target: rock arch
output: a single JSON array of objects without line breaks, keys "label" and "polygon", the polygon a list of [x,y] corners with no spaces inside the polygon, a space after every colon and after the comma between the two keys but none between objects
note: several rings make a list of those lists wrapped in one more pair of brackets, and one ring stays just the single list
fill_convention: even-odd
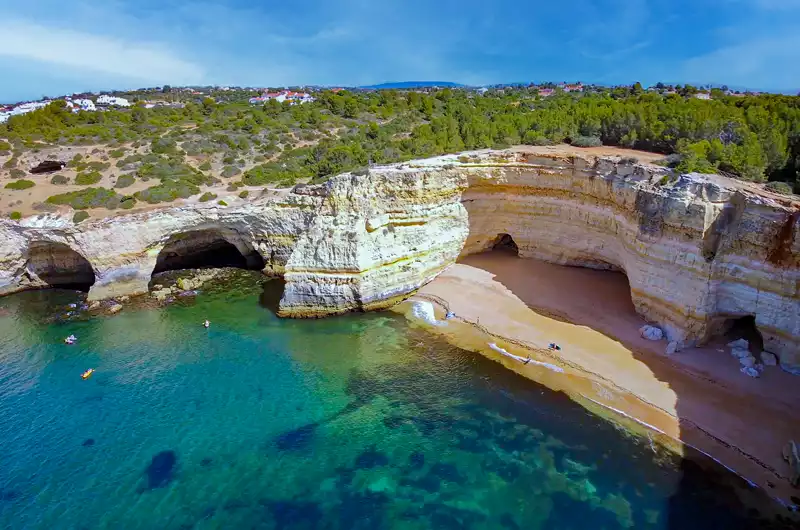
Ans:
[{"label": "rock arch", "polygon": [[513,253],[519,257],[519,248],[517,244],[511,235],[507,233],[500,233],[495,239],[490,248],[490,250],[500,250],[509,253]]},{"label": "rock arch", "polygon": [[96,279],[95,272],[89,261],[82,255],[64,243],[45,241],[32,241],[28,247],[26,271],[34,283],[38,283],[40,287],[48,287],[74,289],[88,292]]},{"label": "rock arch", "polygon": [[254,270],[263,270],[265,266],[264,257],[234,231],[219,229],[199,229],[179,233],[171,236],[159,253],[152,274],[173,270],[200,268],[233,267]]}]

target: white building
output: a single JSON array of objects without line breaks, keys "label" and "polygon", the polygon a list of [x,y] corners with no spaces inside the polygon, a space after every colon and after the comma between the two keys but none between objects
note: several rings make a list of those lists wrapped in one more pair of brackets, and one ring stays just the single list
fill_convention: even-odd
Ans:
[{"label": "white building", "polygon": [[130,105],[129,101],[124,98],[112,96],[104,94],[98,97],[96,103],[99,105],[110,106],[129,107]]},{"label": "white building", "polygon": [[78,108],[76,109],[87,111],[96,111],[96,107],[94,102],[89,99],[75,99],[71,102]]}]

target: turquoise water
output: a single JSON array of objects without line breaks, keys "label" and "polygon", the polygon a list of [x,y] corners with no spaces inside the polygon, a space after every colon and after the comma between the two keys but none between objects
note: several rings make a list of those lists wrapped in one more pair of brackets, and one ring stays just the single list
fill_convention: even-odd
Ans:
[{"label": "turquoise water", "polygon": [[[79,294],[62,291],[28,292],[0,299],[0,527],[16,529],[207,529],[216,528],[313,529],[451,529],[784,528],[788,521],[758,521],[776,506],[741,481],[706,461],[681,461],[587,413],[565,397],[520,378],[484,358],[440,343],[393,314],[365,314],[311,321],[279,320],[270,310],[281,286],[244,271],[192,297],[180,298],[166,308],[126,310],[112,317],[67,316],[69,303],[80,303]],[[72,333],[80,339],[75,346],[63,345],[62,338]],[[85,382],[79,375],[92,366],[97,372]],[[213,323],[207,331],[198,324],[207,317]]]}]

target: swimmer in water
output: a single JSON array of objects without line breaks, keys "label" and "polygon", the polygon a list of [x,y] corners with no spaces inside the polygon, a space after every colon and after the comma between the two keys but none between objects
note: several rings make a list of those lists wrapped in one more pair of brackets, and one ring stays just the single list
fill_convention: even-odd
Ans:
[{"label": "swimmer in water", "polygon": [[209,328],[210,326],[210,322],[207,320],[205,320],[203,324],[203,325],[205,328]]}]

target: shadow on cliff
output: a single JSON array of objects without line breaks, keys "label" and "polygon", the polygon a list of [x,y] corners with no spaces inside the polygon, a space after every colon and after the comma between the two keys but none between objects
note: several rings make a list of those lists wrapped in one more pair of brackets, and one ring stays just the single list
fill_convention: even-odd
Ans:
[{"label": "shadow on cliff", "polygon": [[[769,384],[764,380],[750,380],[738,372],[739,364],[732,361],[728,353],[719,351],[719,346],[693,351],[691,355],[699,355],[701,369],[682,366],[655,349],[667,347],[665,341],[653,343],[642,338],[638,330],[645,322],[635,311],[627,278],[623,273],[553,265],[534,260],[520,259],[514,240],[500,238],[491,251],[466,257],[460,263],[484,270],[536,312],[557,320],[589,328],[625,346],[634,360],[644,364],[658,381],[666,383],[674,394],[679,433],[697,430],[696,425],[685,418],[691,415],[716,415],[720,407],[732,417],[719,422],[723,427],[737,429],[740,421],[749,422],[754,418],[737,417],[737,409],[752,416],[764,411],[757,408],[748,411],[748,399],[761,399],[759,393],[781,393],[780,389],[751,386]],[[749,487],[746,482],[698,451],[687,447],[678,466],[682,476],[667,503],[666,528],[679,529],[704,527],[737,529],[760,528],[798,528],[798,521],[787,518],[791,512],[775,503],[775,512],[768,514],[760,513],[752,506],[768,506],[767,495],[772,496],[774,492]],[[709,392],[712,396],[704,403],[697,384],[713,383],[718,369],[728,371],[721,380],[740,383],[748,388],[746,396],[735,396],[728,390]],[[756,424],[774,426],[777,433],[758,440],[756,444],[774,443],[779,456],[783,436],[790,428],[777,418],[756,419]],[[760,337],[751,334],[745,319],[731,329],[721,343],[744,336],[754,342]],[[718,400],[728,396],[739,401],[725,408]],[[769,374],[775,380],[788,376],[776,369]],[[702,522],[705,512],[717,514],[715,520]],[[783,472],[779,459],[768,463]],[[564,344],[563,355],[568,358],[570,348]],[[718,519],[721,512],[727,514],[724,521]],[[760,388],[754,396],[752,388]],[[706,511],[711,505],[718,509]],[[770,521],[760,520],[769,515]]]}]

